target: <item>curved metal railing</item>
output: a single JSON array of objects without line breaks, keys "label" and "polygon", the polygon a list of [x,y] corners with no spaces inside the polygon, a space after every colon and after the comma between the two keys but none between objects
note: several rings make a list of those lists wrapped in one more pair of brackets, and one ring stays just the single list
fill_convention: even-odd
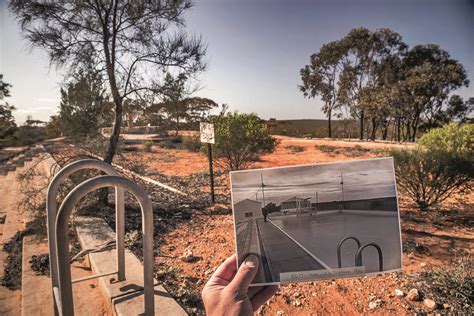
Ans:
[{"label": "curved metal railing", "polygon": [[383,271],[383,254],[381,249],[379,245],[375,243],[371,242],[373,243],[369,243],[365,244],[358,249],[355,258],[355,266],[361,266],[363,265],[362,260],[362,252],[365,248],[370,246],[374,247],[377,251],[378,252],[379,266],[379,271]]},{"label": "curved metal railing", "polygon": [[[110,165],[98,160],[87,159],[74,162],[66,166],[57,173],[48,187],[47,200],[47,215],[48,237],[50,260],[50,267],[53,295],[54,315],[70,315],[74,314],[72,291],[72,282],[78,282],[113,274],[117,274],[117,279],[121,281],[125,280],[125,260],[124,237],[125,226],[124,213],[124,190],[127,190],[137,198],[142,208],[144,247],[144,263],[145,315],[152,315],[154,311],[153,282],[153,231],[151,202],[143,189],[133,182],[120,176],[118,172]],[[76,203],[86,194],[98,188],[114,187],[116,203],[116,237],[117,259],[117,271],[110,272],[71,281],[68,249],[68,242],[67,225],[68,219]],[[100,176],[85,181],[74,188],[67,196],[58,210],[56,198],[60,186],[71,174],[84,169],[95,169],[105,172],[109,176]]]},{"label": "curved metal railing", "polygon": [[355,237],[351,236],[347,236],[340,240],[340,241],[337,246],[337,252],[338,268],[342,268],[341,252],[341,248],[344,242],[348,240],[354,240],[357,244],[357,246],[358,250],[361,246],[360,240]]}]

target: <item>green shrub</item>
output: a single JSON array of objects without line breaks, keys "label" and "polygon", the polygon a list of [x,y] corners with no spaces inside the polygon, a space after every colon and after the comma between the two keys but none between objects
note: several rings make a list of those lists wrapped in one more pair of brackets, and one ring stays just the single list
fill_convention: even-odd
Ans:
[{"label": "green shrub", "polygon": [[199,138],[195,137],[185,137],[183,140],[182,144],[182,148],[189,151],[194,152],[199,152],[201,148],[201,144],[202,145]]},{"label": "green shrub", "polygon": [[452,152],[467,156],[474,157],[474,124],[463,124],[451,123],[439,128],[433,129],[431,130],[420,138],[419,144],[430,150],[438,150],[448,152]]},{"label": "green shrub", "polygon": [[461,194],[471,192],[471,185],[474,169],[471,158],[452,152],[419,148],[411,150],[393,150],[389,153],[394,157],[398,188],[418,205],[421,210],[426,210],[435,205],[443,201],[453,194],[457,193]]},{"label": "green shrub", "polygon": [[300,146],[289,145],[289,146],[285,147],[293,153],[296,153],[305,151],[305,148],[301,146]]},{"label": "green shrub", "polygon": [[270,134],[264,121],[254,114],[227,113],[226,115],[214,116],[209,119],[214,123],[215,133],[215,143],[213,146],[213,153],[219,163],[224,167],[231,170],[238,170],[243,168],[253,161],[255,161],[263,154],[273,152],[276,145],[276,141]]},{"label": "green shrub", "polygon": [[149,140],[148,140],[146,141],[145,141],[144,145],[144,149],[146,152],[150,152],[152,151],[153,141]]}]

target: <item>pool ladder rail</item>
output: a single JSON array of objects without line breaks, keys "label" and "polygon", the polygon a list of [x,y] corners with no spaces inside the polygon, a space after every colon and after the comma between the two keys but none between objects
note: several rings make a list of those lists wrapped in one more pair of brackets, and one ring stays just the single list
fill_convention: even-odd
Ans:
[{"label": "pool ladder rail", "polygon": [[383,253],[380,246],[377,244],[373,242],[362,245],[360,241],[355,237],[351,236],[347,236],[340,240],[340,241],[337,246],[337,250],[338,268],[342,268],[341,252],[341,248],[344,242],[348,240],[354,240],[357,244],[358,250],[356,251],[355,258],[355,266],[363,266],[362,257],[362,253],[365,248],[369,247],[373,247],[377,250],[378,254],[379,272],[383,271]]}]

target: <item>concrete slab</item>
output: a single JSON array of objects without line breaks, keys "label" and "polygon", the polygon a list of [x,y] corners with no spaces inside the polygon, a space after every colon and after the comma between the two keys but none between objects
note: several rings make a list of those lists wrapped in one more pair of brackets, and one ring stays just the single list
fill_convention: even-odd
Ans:
[{"label": "concrete slab", "polygon": [[[48,252],[47,237],[29,236],[24,236],[23,241],[22,283],[22,303],[21,314],[25,316],[34,315],[53,315],[53,309],[51,285],[51,280],[49,276],[36,274],[32,269],[30,261],[33,255],[40,255]],[[109,303],[105,301],[98,284],[98,280],[90,280],[73,284],[73,295],[75,315],[112,315],[112,309]],[[75,262],[71,267],[71,273],[73,278],[84,277],[94,274],[93,273],[86,259],[84,262]]]},{"label": "concrete slab", "polygon": [[[114,299],[112,303],[115,311],[116,315],[120,316],[139,315],[143,313],[144,309],[144,298],[143,291],[130,294]],[[155,315],[160,315],[183,316],[188,314],[176,302],[161,285],[157,285],[154,290],[155,294]]]},{"label": "concrete slab", "polygon": [[[138,258],[126,249],[125,256],[125,264],[126,280],[121,282],[115,281],[117,277],[113,275],[99,278],[99,284],[106,298],[113,303],[116,315],[137,315],[143,313],[143,267]],[[88,217],[78,217],[75,221],[75,225],[78,238],[83,248],[93,248],[115,239],[115,233],[103,219]],[[155,309],[157,315],[187,315],[181,306],[169,295],[167,291],[154,280],[155,288]],[[96,274],[109,272],[116,270],[116,249],[89,254],[90,262],[93,269]]]}]

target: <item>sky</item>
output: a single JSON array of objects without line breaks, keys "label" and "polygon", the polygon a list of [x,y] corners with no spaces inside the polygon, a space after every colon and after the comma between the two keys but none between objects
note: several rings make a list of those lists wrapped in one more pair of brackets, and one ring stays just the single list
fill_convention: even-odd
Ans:
[{"label": "sky", "polygon": [[[469,80],[474,81],[474,0],[333,0],[329,1],[307,0],[198,0],[186,16],[187,29],[190,34],[202,36],[208,46],[207,55],[208,70],[199,77],[202,88],[196,95],[213,99],[220,104],[227,103],[232,111],[253,112],[263,118],[292,119],[324,118],[320,99],[305,99],[297,87],[300,83],[299,71],[309,60],[309,56],[317,51],[326,42],[340,39],[354,27],[366,27],[372,30],[382,27],[387,27],[401,34],[408,45],[435,43],[450,52],[452,58],[459,60],[466,68]],[[51,66],[45,53],[37,49],[31,50],[21,36],[20,28],[9,13],[4,0],[0,0],[0,73],[4,73],[4,81],[12,84],[11,97],[7,101],[17,108],[14,114],[18,122],[23,122],[28,114],[37,119],[46,120],[58,110],[62,73]],[[455,92],[466,98],[474,95],[474,83],[468,88],[463,88]]]},{"label": "sky", "polygon": [[[283,201],[295,196],[302,198],[311,198],[312,203],[316,202],[316,191],[319,202],[342,201],[342,187],[344,187],[344,200],[355,200],[396,196],[392,158],[384,158],[325,164],[309,165],[281,168],[257,169],[235,172],[231,172],[232,190],[232,199],[234,204],[246,199],[263,201],[261,182],[263,178],[265,200],[266,204],[272,202],[278,205]],[[341,186],[341,174],[344,182]]]}]

